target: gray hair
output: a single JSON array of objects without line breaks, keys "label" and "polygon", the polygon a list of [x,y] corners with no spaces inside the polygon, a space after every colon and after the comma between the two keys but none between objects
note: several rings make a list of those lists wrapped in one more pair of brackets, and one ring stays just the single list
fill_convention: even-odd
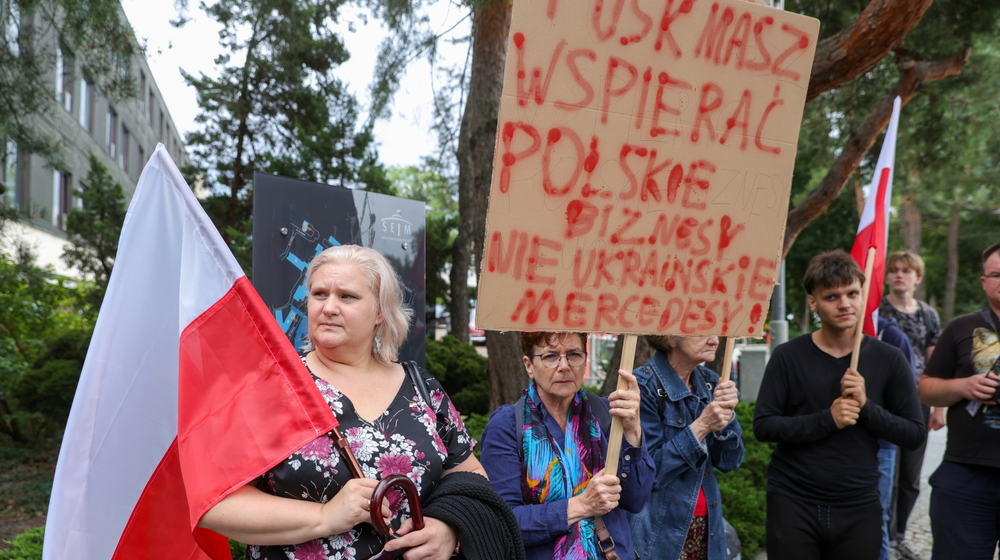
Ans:
[{"label": "gray hair", "polygon": [[[306,286],[309,293],[317,270],[327,264],[348,264],[357,267],[362,274],[368,287],[375,297],[376,312],[381,314],[383,322],[375,327],[375,335],[382,340],[378,351],[372,348],[372,355],[379,361],[386,364],[396,359],[399,348],[407,338],[409,325],[413,311],[404,301],[399,277],[386,258],[380,253],[372,249],[355,245],[346,245],[327,248],[311,260],[307,271]],[[314,350],[315,346],[310,339],[302,349],[306,352]]]}]

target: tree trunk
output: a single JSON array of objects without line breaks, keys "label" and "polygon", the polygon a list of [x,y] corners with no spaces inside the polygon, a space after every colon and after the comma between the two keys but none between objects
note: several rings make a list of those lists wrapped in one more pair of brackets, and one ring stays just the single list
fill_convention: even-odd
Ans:
[{"label": "tree trunk", "polygon": [[[474,7],[472,14],[472,61],[468,95],[463,115],[457,152],[459,171],[459,213],[461,222],[454,246],[451,285],[452,294],[451,309],[453,334],[462,340],[467,340],[468,304],[467,286],[469,269],[479,266],[483,252],[486,214],[493,168],[493,159],[506,56],[507,35],[511,24],[511,0],[493,0]],[[521,359],[519,334],[515,332],[504,333],[488,331],[486,335],[490,363],[488,371],[491,390],[491,406],[514,402],[521,394],[528,381]]]},{"label": "tree trunk", "polygon": [[947,235],[948,266],[945,283],[945,298],[943,312],[943,324],[949,323],[954,316],[959,263],[958,256],[958,244],[960,209],[959,204],[954,204],[951,209],[951,213]]},{"label": "tree trunk", "polygon": [[824,212],[841,193],[848,180],[888,123],[892,110],[893,101],[896,96],[901,97],[901,105],[905,106],[916,94],[924,84],[960,74],[969,56],[970,49],[966,48],[947,59],[935,62],[907,62],[902,67],[902,73],[898,83],[871,112],[851,136],[819,186],[801,203],[788,213],[782,256],[787,256],[797,237],[813,220]]},{"label": "tree trunk", "polygon": [[530,380],[526,372],[521,358],[523,354],[520,347],[520,333],[516,331],[501,332],[487,331],[487,350],[489,358],[488,375],[491,389],[490,400],[490,406],[492,410],[503,404],[509,404],[515,402],[522,394]]},{"label": "tree trunk", "polygon": [[15,442],[26,442],[27,438],[21,433],[14,422],[6,420],[11,416],[11,410],[7,402],[4,398],[0,397],[0,433],[6,434],[12,438]]},{"label": "tree trunk", "polygon": [[809,307],[808,298],[803,299],[803,312],[798,322],[800,332],[805,333],[809,333],[810,321],[811,316],[811,312]]},{"label": "tree trunk", "polygon": [[[625,335],[619,335],[616,341],[610,361],[608,370],[600,391],[600,396],[607,396],[617,388],[618,380],[618,371],[621,367],[621,361]],[[634,360],[630,371],[643,364],[651,357],[654,352],[653,348],[647,342],[645,336],[637,336]]]},{"label": "tree trunk", "polygon": [[[919,255],[921,254],[921,238],[922,220],[915,193],[909,193],[903,198],[901,209],[901,219],[900,223],[905,249],[910,252]],[[914,297],[919,300],[924,300],[926,293],[924,281],[917,285]]]},{"label": "tree trunk", "polygon": [[806,100],[810,100],[825,92],[848,82],[871,68],[902,42],[905,37],[921,20],[934,0],[872,0],[865,9],[848,28],[819,42],[815,54]]}]

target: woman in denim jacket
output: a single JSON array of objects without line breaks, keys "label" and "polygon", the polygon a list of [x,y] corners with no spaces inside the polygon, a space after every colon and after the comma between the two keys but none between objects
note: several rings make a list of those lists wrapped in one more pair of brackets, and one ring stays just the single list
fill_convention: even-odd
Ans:
[{"label": "woman in denim jacket", "polygon": [[733,411],[739,399],[733,381],[719,383],[720,376],[700,364],[714,359],[719,342],[717,337],[682,337],[669,335],[646,337],[657,352],[644,365],[634,370],[641,392],[641,421],[649,452],[656,467],[656,476],[651,497],[643,511],[629,517],[635,549],[643,560],[728,560],[719,488],[713,470],[728,472],[738,467],[745,456],[740,427]]}]

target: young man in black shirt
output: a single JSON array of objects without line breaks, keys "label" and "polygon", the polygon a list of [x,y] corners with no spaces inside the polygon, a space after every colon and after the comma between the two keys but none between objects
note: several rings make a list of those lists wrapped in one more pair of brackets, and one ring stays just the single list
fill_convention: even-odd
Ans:
[{"label": "young man in black shirt", "polygon": [[[915,298],[916,291],[923,279],[925,268],[923,260],[918,254],[907,251],[891,253],[886,259],[886,282],[888,289],[882,300],[879,310],[879,317],[895,320],[912,344],[915,358],[916,382],[925,368],[926,361],[931,355],[941,331],[940,319],[936,310],[926,303]],[[893,487],[893,518],[890,524],[890,539],[905,557],[913,557],[912,550],[904,541],[908,520],[919,494],[921,470],[926,449],[924,445],[915,450],[899,450],[896,459],[897,467],[897,480]],[[937,430],[945,426],[944,408],[923,407],[924,420],[930,430]]]},{"label": "young man in black shirt", "polygon": [[948,438],[943,462],[930,478],[932,489],[930,513],[932,527],[934,559],[992,559],[1000,536],[1000,409],[997,405],[997,389],[1000,384],[1000,318],[1000,242],[983,252],[983,275],[980,280],[988,301],[987,308],[955,318],[943,331],[919,383],[920,398],[929,406],[947,406]]},{"label": "young man in black shirt", "polygon": [[861,345],[858,371],[850,369],[855,330],[860,318],[864,274],[848,254],[839,250],[820,254],[811,260],[804,278],[810,309],[820,317],[821,328],[777,347],[767,365],[755,408],[754,433],[759,440],[778,442],[768,471],[766,545],[770,560],[877,560],[882,541],[878,462],[879,438],[913,450],[925,439],[925,429],[909,365],[898,349],[866,335]]}]

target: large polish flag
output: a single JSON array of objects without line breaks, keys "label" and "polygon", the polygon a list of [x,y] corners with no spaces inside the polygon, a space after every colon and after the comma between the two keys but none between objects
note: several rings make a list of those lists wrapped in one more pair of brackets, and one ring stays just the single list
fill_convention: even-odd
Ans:
[{"label": "large polish flag", "polygon": [[888,242],[888,229],[891,200],[894,161],[901,100],[898,96],[894,100],[892,112],[866,202],[860,221],[851,254],[862,269],[866,269],[869,248],[876,248],[872,276],[868,281],[869,289],[864,318],[864,333],[875,336],[878,317],[878,312],[883,292],[886,253]]},{"label": "large polish flag", "polygon": [[161,144],[142,173],[123,226],[116,262],[74,399],[57,464],[46,524],[43,554],[44,560],[230,559],[227,538],[196,526],[203,514],[216,503],[310,441],[334,428],[337,422],[289,342],[271,316]]}]

